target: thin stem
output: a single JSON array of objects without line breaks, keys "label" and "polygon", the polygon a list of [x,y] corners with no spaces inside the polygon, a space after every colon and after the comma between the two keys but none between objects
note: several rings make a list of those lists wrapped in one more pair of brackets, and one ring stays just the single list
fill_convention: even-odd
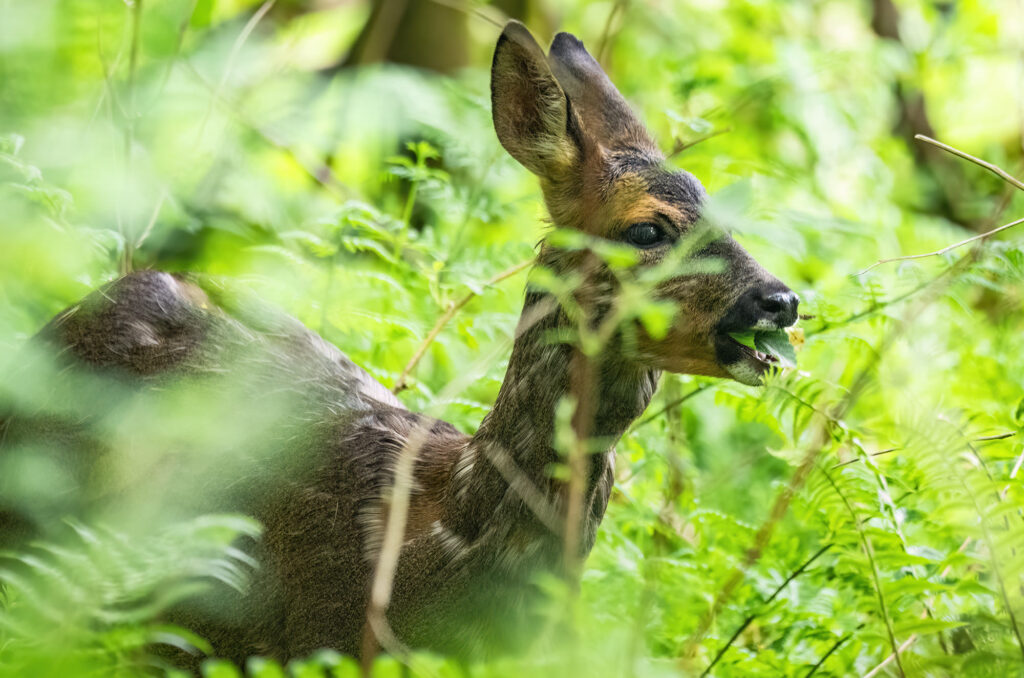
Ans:
[{"label": "thin stem", "polygon": [[618,14],[624,13],[630,0],[615,0],[615,1],[607,16],[604,28],[598,42],[597,48],[595,51],[598,61],[605,64],[605,53],[612,37],[612,26]]},{"label": "thin stem", "polygon": [[[1000,167],[922,134],[916,134],[914,138],[934,146],[980,166],[992,172],[1014,187],[1024,191],[1024,183],[1014,177]],[[853,275],[855,277],[862,275],[880,265],[891,262],[908,260],[940,255],[971,242],[983,239],[1024,222],[1024,219],[1020,219],[972,237],[933,252],[879,260],[874,264]]]},{"label": "thin stem", "polygon": [[859,516],[849,500],[827,471],[823,469],[823,473],[846,507],[854,523],[861,541],[862,547],[868,559],[871,570],[873,583],[878,597],[880,611],[885,622],[888,637],[895,656],[895,660],[900,676],[906,675],[899,657],[899,651],[891,619],[882,589],[877,563],[875,559],[870,539],[867,535]]},{"label": "thin stem", "polygon": [[[413,177],[409,191],[403,210],[401,217],[401,230],[396,242],[394,255],[396,260],[400,257],[404,249],[408,239],[408,233],[417,195],[419,183],[417,176]],[[418,155],[417,160],[417,169],[423,170],[423,161],[422,157]]]},{"label": "thin stem", "polygon": [[915,642],[918,637],[917,634],[912,634],[901,646],[894,652],[888,656],[876,666],[861,678],[872,678],[876,675],[889,664],[898,659],[899,654],[906,650],[909,646]]},{"label": "thin stem", "polygon": [[979,442],[994,441],[1001,440],[1016,436],[1018,432],[1012,431],[993,435],[976,438],[971,442]]},{"label": "thin stem", "polygon": [[[484,5],[476,6],[465,0],[430,0],[438,5],[450,8],[468,15],[468,16],[482,20],[500,29],[504,27],[508,20],[508,16],[497,8],[489,5]],[[489,17],[488,12],[492,13]]]},{"label": "thin stem", "polygon": [[667,160],[699,144],[718,136],[723,135],[732,131],[732,127],[726,127],[719,130],[709,133],[690,142],[684,142],[680,139],[677,139],[672,149],[667,156]]},{"label": "thin stem", "polygon": [[971,499],[976,512],[979,517],[983,535],[989,554],[993,573],[998,584],[999,590],[1008,615],[1023,659],[1024,657],[1024,641],[1009,597],[1004,578],[998,564],[995,543],[992,538],[985,512],[980,505],[977,497],[968,484],[964,475],[959,475],[960,480]]},{"label": "thin stem", "polygon": [[722,608],[745,577],[745,571],[758,561],[770,541],[776,526],[786,513],[794,497],[803,486],[826,442],[827,426],[823,424],[817,428],[816,434],[807,449],[799,466],[784,489],[777,497],[767,518],[754,537],[754,544],[746,552],[740,566],[734,569],[713,601],[711,606],[701,620],[697,628],[686,643],[683,656],[692,656],[717,615]]},{"label": "thin stem", "polygon": [[885,263],[917,259],[940,255],[944,254],[952,250],[975,241],[983,240],[993,235],[1018,225],[1024,222],[1024,218],[1021,218],[981,234],[976,235],[935,251],[921,254],[908,255],[880,260],[868,267],[854,274],[853,277],[857,277],[862,275]]},{"label": "thin stem", "polygon": [[853,633],[847,633],[834,643],[831,647],[809,671],[804,678],[810,678],[824,664],[827,659],[852,637]]},{"label": "thin stem", "polygon": [[[125,113],[124,138],[124,156],[125,170],[127,174],[131,174],[132,156],[132,149],[134,141],[136,109],[135,104],[135,82],[139,53],[143,0],[135,0],[131,7],[131,40],[129,52],[129,64],[126,85],[128,102]],[[123,240],[123,247],[120,271],[123,275],[131,272],[133,265],[133,254],[134,250],[129,236],[122,221],[119,207],[118,212],[119,229]]]},{"label": "thin stem", "polygon": [[[1017,432],[1006,432],[1004,433],[981,437],[973,439],[971,442],[987,442],[1007,439],[1017,435]],[[904,449],[901,447],[894,447],[872,453],[868,456],[873,458]],[[830,469],[833,470],[864,460],[859,457],[850,460],[834,464]]]},{"label": "thin stem", "polygon": [[[394,634],[386,617],[406,530],[411,491],[415,480],[415,462],[430,434],[429,418],[425,417],[422,422],[411,430],[402,447],[395,465],[394,478],[389,491],[387,508],[385,512],[382,543],[374,562],[361,649],[361,675],[370,676],[374,657],[380,647],[403,661],[408,661],[409,650]],[[491,364],[506,347],[501,345],[488,355],[482,357],[450,383],[439,393],[434,405],[426,410],[424,414],[438,414],[434,409],[461,392],[478,377],[485,365]],[[524,332],[546,315],[547,309],[541,309],[545,312],[538,313],[520,324],[516,332]]]},{"label": "thin stem", "polygon": [[247,22],[233,44],[220,79],[217,85],[196,136],[197,141],[201,140],[215,103],[225,86],[232,70],[235,61],[242,47],[258,24],[275,4],[276,0],[266,0]]},{"label": "thin stem", "polygon": [[[834,464],[830,469],[833,470],[852,464],[856,463],[864,460],[859,457],[847,461]],[[872,457],[877,457],[904,449],[900,447],[895,447],[876,452],[867,456]]]},{"label": "thin stem", "polygon": [[566,495],[565,531],[563,535],[564,553],[564,571],[571,581],[575,581],[582,564],[580,549],[580,531],[583,524],[583,509],[588,449],[595,416],[595,390],[596,374],[595,357],[586,355],[583,351],[576,351],[573,359],[574,369],[570,369],[571,392],[575,400],[575,407],[572,419],[573,438],[568,453],[569,480]]},{"label": "thin stem", "polygon": [[213,95],[212,100],[217,103],[241,125],[247,128],[272,147],[282,152],[334,197],[341,201],[351,196],[345,192],[349,190],[336,178],[330,168],[322,164],[318,168],[310,167],[296,152],[284,142],[246,117],[233,103],[217,91],[217,89],[200,74],[188,59],[182,59],[181,63],[197,82]]},{"label": "thin stem", "polygon": [[691,398],[708,389],[709,385],[703,384],[684,395],[673,400],[666,405],[637,423],[632,428],[633,431],[657,419],[670,410],[677,407]]},{"label": "thin stem", "polygon": [[984,168],[995,174],[1010,184],[1021,190],[1024,190],[1024,182],[1022,182],[1001,168],[995,165],[925,135],[921,134],[916,134],[914,138],[918,140],[932,145],[963,159],[967,160]]},{"label": "thin stem", "polygon": [[[457,301],[450,303],[403,369],[392,390],[396,394],[408,387],[408,377],[418,364],[437,337],[452,318],[475,297],[479,294],[475,291],[471,291]],[[535,260],[531,259],[521,262],[497,274],[484,283],[484,287],[489,287],[511,277],[530,266]]]},{"label": "thin stem", "polygon": [[705,670],[700,674],[700,678],[704,678],[713,668],[742,633],[752,622],[795,578],[801,574],[819,557],[832,547],[833,543],[827,543],[816,552],[786,578],[760,607],[757,613],[749,615],[737,629],[719,651]]}]

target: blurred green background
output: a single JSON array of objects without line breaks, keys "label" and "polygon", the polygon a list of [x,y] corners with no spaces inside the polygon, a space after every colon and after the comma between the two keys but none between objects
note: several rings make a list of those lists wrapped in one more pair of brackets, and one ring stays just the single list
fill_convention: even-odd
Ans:
[{"label": "blurred green background", "polygon": [[[799,370],[760,387],[668,374],[648,413],[619,444],[618,483],[577,598],[553,586],[551,616],[570,619],[571,634],[541,641],[532,653],[470,668],[473,676],[692,676],[783,676],[1024,676],[1024,435],[1024,256],[1020,232],[1012,229],[943,254],[864,269],[879,259],[931,252],[1024,216],[1024,192],[978,166],[912,139],[925,133],[1021,176],[1024,169],[1024,4],[1019,0],[748,0],[267,0],[0,0],[0,355],[14,363],[25,342],[55,313],[128,269],[184,270],[227,276],[295,315],[390,387],[449,303],[476,293],[429,347],[400,398],[471,433],[494,400],[506,365],[495,359],[456,397],[438,395],[465,367],[504,349],[519,317],[525,274],[486,281],[530,257],[547,227],[536,180],[504,153],[491,129],[487,68],[500,27],[510,16],[525,21],[543,44],[562,29],[582,38],[679,167],[692,171],[723,204],[743,246],[804,299]],[[187,595],[231,556],[231,538],[258,528],[239,517],[136,522],[84,517],[74,541],[5,557],[29,566],[10,572],[0,620],[0,673],[7,675],[136,675],[156,669],[140,648],[151,642],[203,643],[161,623],[154,590]],[[0,461],[0,493],[31,511],[64,488],[60,470],[11,454]],[[285,668],[254,658],[244,670],[253,676],[357,674],[353,663],[327,653]],[[413,675],[463,675],[443,658],[415,656]],[[26,402],[31,385],[7,378],[0,395],[9,404]],[[208,676],[236,676],[236,668],[210,661]],[[378,675],[401,675],[395,661],[381,659]]]}]

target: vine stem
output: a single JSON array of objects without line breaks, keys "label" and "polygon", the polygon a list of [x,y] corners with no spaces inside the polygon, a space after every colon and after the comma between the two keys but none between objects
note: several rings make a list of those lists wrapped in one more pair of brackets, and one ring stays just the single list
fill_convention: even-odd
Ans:
[{"label": "vine stem", "polygon": [[[454,302],[450,302],[444,312],[438,319],[433,327],[421,343],[402,371],[395,383],[392,392],[396,394],[408,387],[408,377],[422,359],[426,352],[452,318],[475,297],[480,293],[471,290],[464,296]],[[529,267],[533,262],[532,258],[515,265],[497,274],[486,281],[485,286],[492,286],[513,276]]]}]

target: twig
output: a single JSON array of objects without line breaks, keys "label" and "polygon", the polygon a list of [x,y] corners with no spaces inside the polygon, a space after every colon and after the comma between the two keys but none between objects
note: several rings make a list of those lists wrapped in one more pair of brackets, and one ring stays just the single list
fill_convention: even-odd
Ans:
[{"label": "twig", "polygon": [[981,234],[976,235],[935,251],[926,253],[903,256],[879,260],[870,266],[852,275],[852,277],[858,277],[872,270],[877,267],[886,263],[924,258],[944,254],[952,250],[975,241],[982,240],[1000,232],[1018,225],[1024,222],[1024,218],[1021,218]]},{"label": "twig", "polygon": [[612,34],[612,26],[617,14],[624,13],[630,0],[615,0],[615,1],[606,18],[606,22],[599,40],[595,53],[598,61],[605,64],[605,52],[611,40]]},{"label": "twig", "polygon": [[[1017,435],[1017,432],[1006,432],[1004,433],[981,437],[973,439],[971,442],[985,442],[1003,440]],[[895,447],[875,452],[867,456],[872,457],[876,457],[904,449],[900,447]],[[830,468],[832,470],[852,464],[862,460],[860,457],[835,464]]]},{"label": "twig", "polygon": [[701,143],[721,135],[728,133],[732,131],[732,127],[726,127],[710,133],[689,142],[684,142],[680,139],[677,139],[672,149],[667,156],[667,160]]},{"label": "twig", "polygon": [[765,608],[798,576],[804,572],[814,561],[832,547],[833,543],[827,543],[816,552],[786,578],[760,607],[758,613],[749,615],[719,651],[705,670],[700,674],[700,678],[704,678],[718,662],[741,634],[757,616]]},{"label": "twig", "polygon": [[901,644],[897,650],[889,655],[880,663],[861,678],[872,678],[875,676],[890,663],[895,660],[898,661],[898,654],[906,650],[918,638],[917,634],[912,634]]},{"label": "twig", "polygon": [[[841,419],[871,381],[871,372],[881,357],[912,323],[917,314],[915,314],[883,338],[877,350],[873,353],[870,361],[859,373],[844,397],[827,417],[818,411],[822,422],[807,446],[799,467],[787,485],[777,497],[769,516],[755,535],[754,543],[741,562],[732,572],[694,632],[684,646],[683,655],[692,657],[717,614],[744,578],[746,570],[759,560],[773,533],[775,526],[785,514],[795,494],[801,488],[829,438],[827,426],[830,421]],[[939,281],[948,279],[953,273],[974,261],[978,253],[977,248],[972,248],[968,253],[922,288],[938,286]],[[943,288],[939,288],[921,301],[919,313],[937,298]]]},{"label": "twig", "polygon": [[[134,0],[131,9],[131,38],[129,54],[129,63],[126,84],[128,101],[125,120],[124,133],[124,160],[126,172],[131,173],[132,159],[132,148],[134,144],[136,110],[135,103],[135,83],[140,43],[141,19],[143,0]],[[133,265],[133,249],[130,245],[130,239],[121,218],[120,204],[117,211],[119,230],[124,242],[120,270],[123,275],[131,272]]]},{"label": "twig", "polygon": [[[1024,183],[1014,177],[1000,167],[922,134],[916,134],[914,138],[934,146],[980,166],[992,172],[1016,188],[1024,191]],[[943,254],[970,242],[984,239],[999,232],[1020,224],[1024,223],[1024,219],[1017,220],[933,252],[921,254],[904,256],[880,260],[863,270],[852,276],[857,278],[878,266],[887,263],[929,257]]]},{"label": "twig", "polygon": [[[471,291],[455,302],[450,303],[403,369],[391,391],[396,394],[408,387],[407,381],[410,374],[418,364],[437,337],[451,319],[479,293]],[[535,259],[531,259],[521,262],[497,274],[485,282],[484,286],[491,286],[511,277],[530,266]]]},{"label": "twig", "polygon": [[702,384],[691,391],[675,399],[655,412],[632,426],[633,431],[657,419],[670,410],[677,407],[691,398],[708,389],[709,385]]},{"label": "twig", "polygon": [[982,167],[995,174],[1007,182],[1021,190],[1024,190],[1024,182],[1022,182],[1001,168],[995,165],[925,135],[921,134],[916,134],[914,138],[939,148],[956,156],[969,161]]},{"label": "twig", "polygon": [[777,497],[767,518],[754,537],[754,544],[746,552],[741,564],[734,569],[695,630],[684,647],[684,656],[691,656],[695,653],[697,646],[707,632],[718,613],[745,577],[745,571],[757,562],[770,541],[776,526],[786,513],[794,497],[803,486],[826,442],[827,426],[823,424],[817,428],[815,436],[807,448],[800,465],[787,484]]},{"label": "twig", "polygon": [[508,20],[508,16],[499,9],[490,5],[482,5],[476,6],[464,0],[430,0],[436,4],[458,11],[472,17],[480,19],[498,28],[502,28]]},{"label": "twig", "polygon": [[1018,432],[1012,431],[993,435],[976,438],[971,442],[981,442],[1001,440],[1016,436]]},{"label": "twig", "polygon": [[[387,494],[389,506],[385,516],[381,546],[376,558],[370,589],[371,594],[366,613],[367,622],[363,630],[361,666],[363,676],[371,675],[373,661],[379,646],[402,661],[408,661],[408,650],[393,633],[387,620],[386,613],[392,596],[394,580],[405,535],[411,494],[415,477],[415,463],[429,434],[430,418],[425,416],[409,433],[396,461],[393,481]],[[462,390],[474,379],[479,367],[491,363],[500,351],[508,347],[501,346],[489,355],[483,357],[444,388],[435,400],[435,404],[443,403]],[[552,309],[541,306],[528,316],[524,315],[517,327],[517,335],[527,330],[546,316]],[[537,491],[525,492],[521,482],[518,487],[510,483],[511,489],[521,495],[530,507],[530,500],[542,494]],[[515,474],[514,463],[499,471],[505,478]],[[545,514],[537,513],[542,520]]]},{"label": "twig", "polygon": [[805,678],[809,678],[814,675],[817,671],[834,652],[835,652],[854,635],[850,632],[839,638],[821,658],[809,671],[805,676]]},{"label": "twig", "polygon": [[215,104],[227,82],[234,65],[235,60],[242,47],[258,24],[275,4],[276,0],[266,0],[247,22],[233,44],[225,65],[224,70],[211,99],[196,136],[197,142],[202,139],[206,126]]},{"label": "twig", "polygon": [[568,450],[567,461],[569,476],[566,492],[565,530],[563,534],[563,566],[565,574],[573,581],[579,576],[583,560],[580,550],[581,537],[580,533],[583,525],[584,496],[588,462],[588,448],[594,426],[596,407],[594,395],[596,388],[597,357],[589,355],[578,349],[574,353],[570,370],[570,392],[575,401],[571,425],[573,436]]},{"label": "twig", "polygon": [[811,337],[829,330],[847,325],[868,317],[888,307],[906,300],[929,287],[944,276],[950,273],[958,264],[953,264],[934,278],[926,281],[916,286],[912,289],[888,300],[876,303],[864,310],[856,312],[845,318],[834,322],[824,322],[819,328],[805,330],[805,337]]},{"label": "twig", "polygon": [[[895,447],[875,452],[867,456],[871,457],[875,457],[891,453],[903,449],[900,447]],[[830,470],[834,470],[857,462],[863,459],[859,457],[847,461],[834,464]]]}]

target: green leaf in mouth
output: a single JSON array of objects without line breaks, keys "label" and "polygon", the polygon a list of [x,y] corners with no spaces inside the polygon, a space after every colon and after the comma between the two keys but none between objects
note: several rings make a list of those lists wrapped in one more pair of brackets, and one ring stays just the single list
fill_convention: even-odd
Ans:
[{"label": "green leaf in mouth", "polygon": [[775,357],[779,366],[788,367],[796,367],[796,357],[794,349],[785,330],[778,330],[764,331],[760,330],[737,333],[729,333],[729,336],[739,343],[752,349]]}]

